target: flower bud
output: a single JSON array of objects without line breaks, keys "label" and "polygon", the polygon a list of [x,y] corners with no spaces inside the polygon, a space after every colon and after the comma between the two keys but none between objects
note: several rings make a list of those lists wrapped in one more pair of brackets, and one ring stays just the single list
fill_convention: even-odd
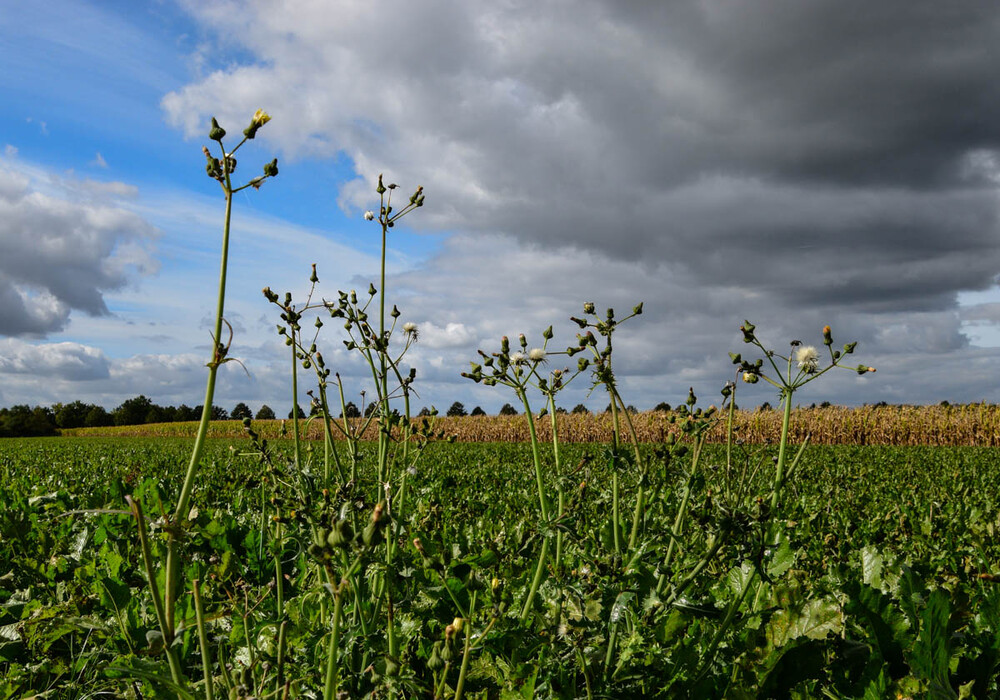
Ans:
[{"label": "flower bud", "polygon": [[507,336],[503,336],[501,339],[501,353],[505,354],[509,353],[509,340]]},{"label": "flower bud", "polygon": [[755,326],[748,321],[745,321],[743,325],[739,328],[743,332],[744,338],[744,342],[749,343],[754,342],[755,338],[754,334]]},{"label": "flower bud", "polygon": [[595,304],[592,302],[587,302],[583,304],[584,313],[589,314],[595,314]]},{"label": "flower bud", "polygon": [[636,315],[641,315],[643,310],[643,302],[641,302],[634,307],[633,308],[633,314]]},{"label": "flower bud", "polygon": [[254,114],[248,127],[242,132],[247,139],[253,140],[258,129],[271,120],[270,116],[259,108]]},{"label": "flower bud", "polygon": [[589,361],[587,357],[583,357],[578,360],[578,371],[582,372],[586,370],[589,365]]},{"label": "flower bud", "polygon": [[383,184],[382,178],[382,174],[379,174],[378,179],[378,183],[376,188],[376,192],[381,195],[386,191],[386,189]]},{"label": "flower bud", "polygon": [[553,328],[551,325],[544,331],[543,332],[543,338],[547,340],[551,339],[553,336]]},{"label": "flower bud", "polygon": [[828,346],[832,345],[832,332],[830,326],[826,325],[823,329],[824,345]]},{"label": "flower bud", "polygon": [[216,118],[212,116],[211,123],[211,127],[209,137],[212,140],[219,141],[226,136],[226,132],[218,123]]},{"label": "flower bud", "polygon": [[318,278],[316,268],[317,267],[316,263],[312,263],[312,269],[311,273],[310,280],[314,284],[318,282]]},{"label": "flower bud", "polygon": [[266,177],[275,177],[278,173],[277,158],[274,158],[271,162],[266,164],[263,168],[263,172]]}]

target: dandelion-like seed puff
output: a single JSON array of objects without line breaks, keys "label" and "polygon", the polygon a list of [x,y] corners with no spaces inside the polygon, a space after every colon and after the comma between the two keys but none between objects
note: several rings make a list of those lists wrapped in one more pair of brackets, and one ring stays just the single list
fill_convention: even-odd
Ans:
[{"label": "dandelion-like seed puff", "polygon": [[795,351],[795,359],[800,369],[807,374],[814,374],[818,369],[819,357],[816,348],[812,346],[804,346]]}]

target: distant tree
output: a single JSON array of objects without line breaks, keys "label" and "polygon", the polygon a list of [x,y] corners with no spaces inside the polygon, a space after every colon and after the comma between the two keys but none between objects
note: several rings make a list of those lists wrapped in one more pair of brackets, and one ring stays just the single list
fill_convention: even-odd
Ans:
[{"label": "distant tree", "polygon": [[566,409],[562,406],[558,406],[556,409],[556,414],[566,414],[568,413]]},{"label": "distant tree", "polygon": [[830,401],[823,401],[820,405],[819,407],[824,409],[826,408],[830,408],[832,405]]},{"label": "distant tree", "polygon": [[653,410],[659,412],[669,412],[672,410],[672,406],[668,403],[662,402],[655,406]]},{"label": "distant tree", "polygon": [[164,415],[164,409],[156,404],[151,405],[144,418],[143,423],[148,424],[160,423],[165,422]]},{"label": "distant tree", "polygon": [[160,408],[160,421],[165,423],[176,422],[178,409],[172,406],[168,406]]},{"label": "distant tree", "polygon": [[476,406],[470,413],[471,416],[483,416],[487,415],[485,411],[479,406]]},{"label": "distant tree", "polygon": [[590,412],[588,408],[584,404],[580,403],[573,408],[571,412],[573,414],[589,414]]},{"label": "distant tree", "polygon": [[631,414],[636,414],[638,413],[638,409],[633,405],[630,404],[626,407],[626,411]]},{"label": "distant tree", "polygon": [[341,415],[341,418],[347,417],[348,418],[361,418],[361,413],[357,406],[352,402],[348,402],[345,406],[344,410]]},{"label": "distant tree", "polygon": [[768,402],[766,401],[760,405],[758,410],[763,411],[767,411],[772,410],[772,405]]},{"label": "distant tree", "polygon": [[112,411],[113,422],[117,426],[143,424],[153,404],[151,400],[143,395],[138,396],[126,400]]},{"label": "distant tree", "polygon": [[[303,419],[307,416],[300,405],[296,405],[297,415],[298,413],[298,418]],[[293,410],[289,410],[288,417],[290,419],[294,417]]]},{"label": "distant tree", "polygon": [[463,404],[461,402],[455,401],[448,410],[446,415],[450,417],[457,417],[466,416],[467,414]]},{"label": "distant tree", "polygon": [[51,408],[37,406],[33,409],[27,405],[16,405],[9,408],[0,409],[0,437],[31,437],[53,435],[57,433],[54,413]]},{"label": "distant tree", "polygon": [[77,400],[67,404],[57,403],[51,408],[54,414],[57,427],[61,428],[76,428],[83,427],[86,421],[87,415],[93,406]]},{"label": "distant tree", "polygon": [[235,405],[230,414],[231,419],[236,420],[242,420],[248,418],[252,418],[253,415],[249,407],[245,402],[240,402]]},{"label": "distant tree", "polygon": [[369,417],[378,411],[380,404],[374,402],[367,405],[364,412],[365,417]]},{"label": "distant tree", "polygon": [[[229,414],[224,408],[214,405],[211,407],[210,419],[214,421],[223,421],[229,419]],[[203,407],[201,404],[192,409],[196,417],[195,420],[200,420],[202,415]]]},{"label": "distant tree", "polygon": [[200,405],[197,409],[187,406],[186,404],[182,404],[176,408],[175,420],[181,422],[187,422],[200,420],[201,414],[201,410]]},{"label": "distant tree", "polygon": [[87,412],[84,422],[84,427],[106,427],[114,424],[112,416],[102,406],[94,405]]},{"label": "distant tree", "polygon": [[499,415],[508,416],[518,415],[517,409],[513,407],[510,403],[505,403],[499,411]]},{"label": "distant tree", "polygon": [[276,417],[273,409],[266,404],[263,404],[260,409],[256,412],[255,418],[259,420],[274,420]]},{"label": "distant tree", "polygon": [[422,407],[418,414],[417,413],[418,417],[428,417],[432,415],[432,410],[426,406]]}]

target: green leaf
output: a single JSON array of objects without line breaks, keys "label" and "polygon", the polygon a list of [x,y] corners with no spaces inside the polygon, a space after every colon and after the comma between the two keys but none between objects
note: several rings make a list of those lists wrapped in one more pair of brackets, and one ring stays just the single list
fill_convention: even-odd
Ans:
[{"label": "green leaf", "polygon": [[774,648],[778,648],[797,638],[822,639],[832,632],[839,632],[842,628],[841,611],[836,602],[829,599],[815,599],[808,602],[799,610],[779,610],[771,619],[767,628],[768,643]]},{"label": "green leaf", "polygon": [[882,588],[882,580],[883,558],[873,546],[869,545],[861,549],[862,578],[864,583],[875,588]]},{"label": "green leaf", "polygon": [[950,636],[948,627],[951,610],[950,596],[942,589],[936,589],[931,595],[921,617],[920,633],[912,650],[911,666],[917,676],[930,681],[941,681],[947,684],[949,672],[950,650]]}]

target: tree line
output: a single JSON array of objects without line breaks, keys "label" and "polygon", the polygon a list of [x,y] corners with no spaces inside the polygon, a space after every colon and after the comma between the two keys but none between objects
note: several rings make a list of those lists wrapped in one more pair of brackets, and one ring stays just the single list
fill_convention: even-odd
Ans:
[{"label": "tree line", "polygon": [[[0,437],[28,437],[57,435],[61,429],[92,427],[120,426],[193,421],[201,420],[202,406],[160,406],[143,394],[126,400],[110,411],[99,405],[86,403],[78,400],[67,403],[57,403],[49,407],[22,404],[0,409]],[[212,420],[242,420],[246,418],[269,420],[278,418],[274,410],[264,403],[255,413],[245,402],[238,402],[230,412],[219,406],[212,406]],[[354,402],[348,402],[339,417],[355,418],[369,415],[378,408],[378,403],[370,403],[361,410]],[[478,405],[469,413],[461,402],[455,401],[445,415],[452,416],[482,416],[488,414]],[[518,415],[519,411],[507,402],[499,411],[499,415]],[[311,405],[308,415],[301,406],[297,407],[299,418],[316,415],[319,407]],[[570,413],[591,413],[585,405],[579,403]],[[435,411],[425,407],[418,412],[420,416],[431,415]],[[670,405],[661,403],[653,410],[670,410]],[[635,412],[635,408],[630,406],[626,409]],[[290,410],[286,418],[293,417]],[[560,407],[559,412],[568,412]]]}]

